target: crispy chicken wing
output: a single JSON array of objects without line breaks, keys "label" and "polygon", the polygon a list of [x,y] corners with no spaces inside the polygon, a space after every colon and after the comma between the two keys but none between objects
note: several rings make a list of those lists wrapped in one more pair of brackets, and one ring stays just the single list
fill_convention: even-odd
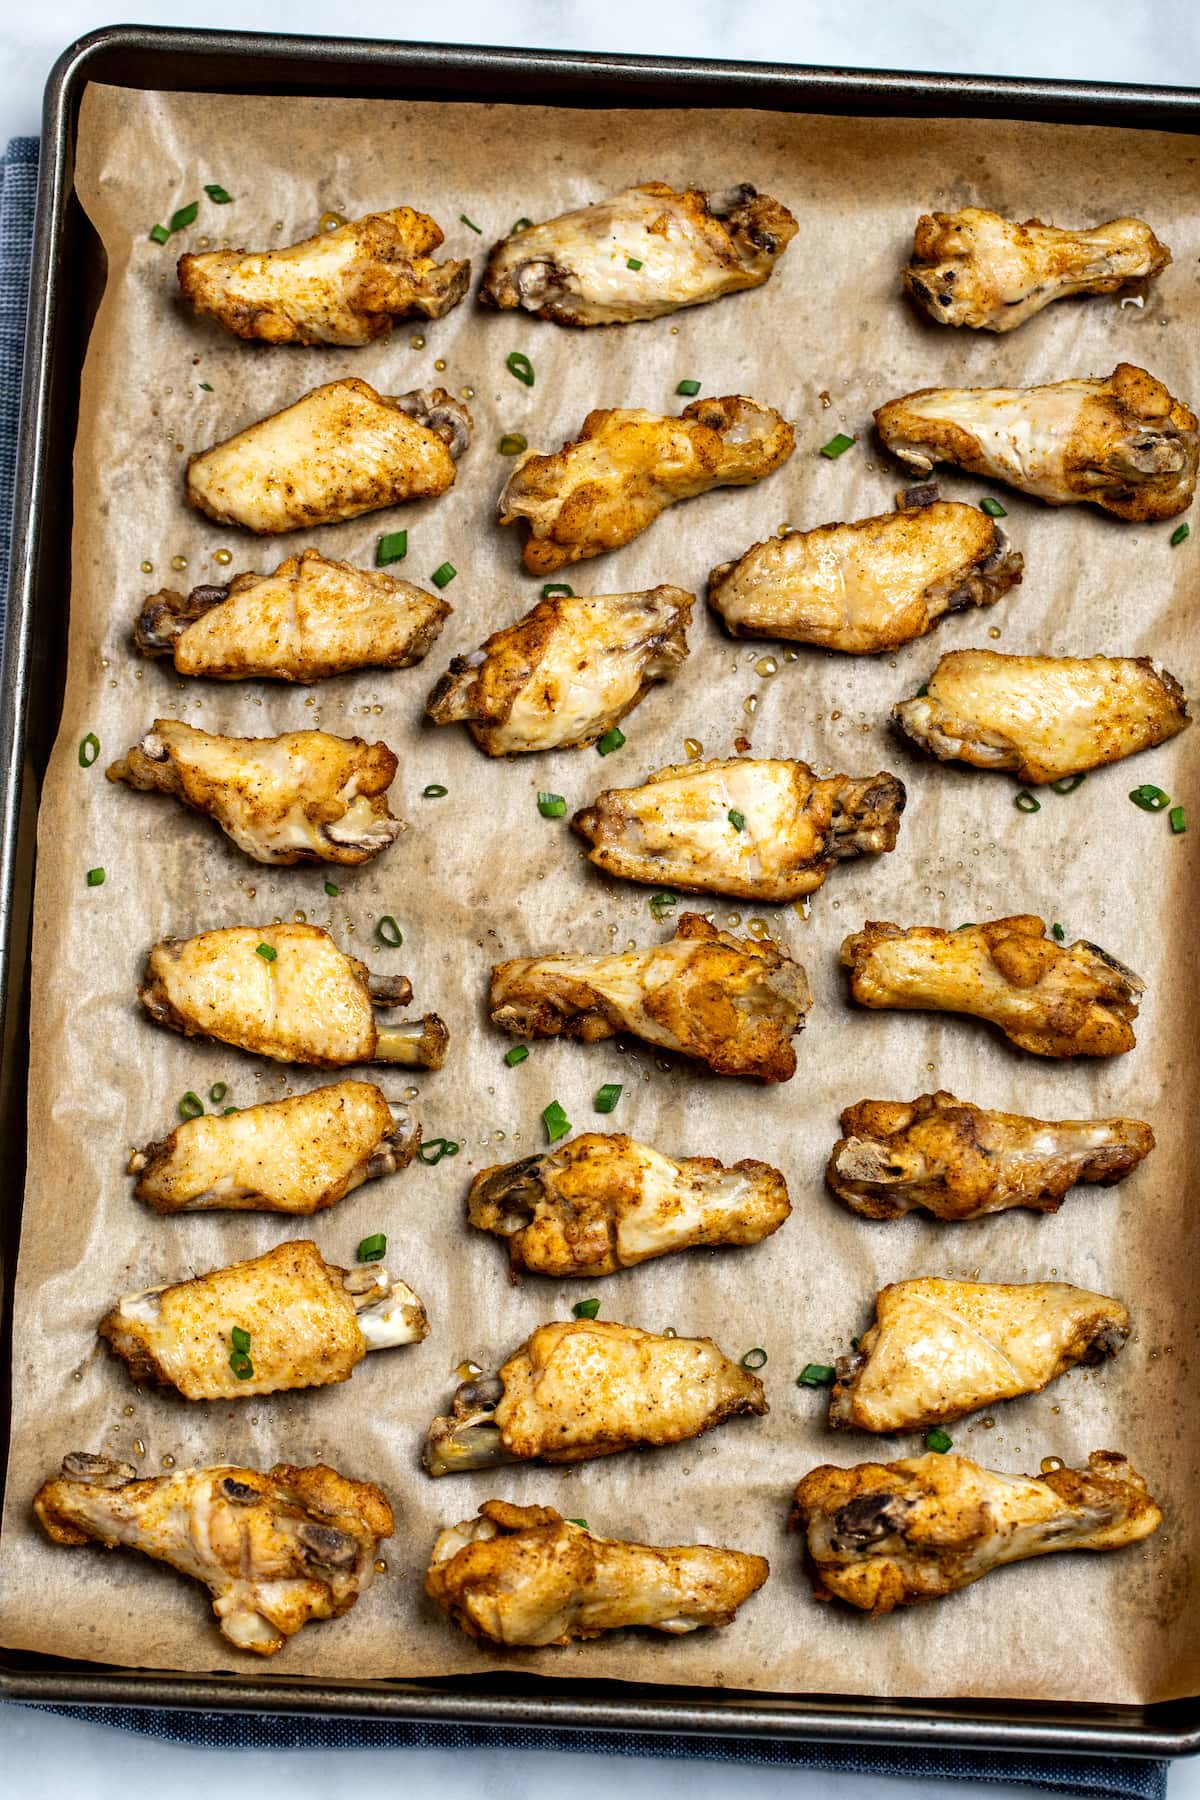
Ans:
[{"label": "crispy chicken wing", "polygon": [[903,784],[887,771],[864,779],[841,775],[818,779],[805,762],[737,757],[668,766],[647,778],[641,787],[605,790],[573,817],[572,825],[592,846],[588,859],[611,874],[642,882],[763,901],[788,902],[816,891],[839,861],[893,850],[906,797]]},{"label": "crispy chicken wing", "polygon": [[507,1646],[560,1646],[625,1627],[647,1627],[675,1635],[731,1623],[740,1605],[762,1586],[770,1573],[766,1558],[704,1545],[653,1547],[605,1537],[545,1506],[523,1507],[492,1499],[479,1507],[479,1517],[442,1530],[436,1539],[425,1581],[426,1592],[469,1636]]},{"label": "crispy chicken wing", "polygon": [[455,482],[456,461],[470,443],[471,421],[465,407],[444,389],[418,390],[399,396],[383,396],[357,377],[346,377],[313,389],[290,406],[188,460],[185,495],[190,504],[220,523],[240,525],[257,534],[272,534],[348,519],[408,500],[437,497]]},{"label": "crispy chicken wing", "polygon": [[165,939],[153,946],[137,997],[155,1021],[188,1036],[206,1036],[276,1060],[335,1068],[363,1062],[389,1062],[436,1069],[442,1066],[448,1041],[447,1029],[435,1013],[397,1024],[380,1025],[373,1008],[399,1006],[412,998],[407,978],[374,976],[360,960],[342,954],[326,931],[310,924],[289,923],[262,927],[244,926],[213,930],[185,940]]},{"label": "crispy chicken wing", "polygon": [[825,1176],[836,1197],[864,1218],[895,1219],[918,1207],[945,1221],[974,1219],[1016,1207],[1055,1213],[1069,1189],[1080,1181],[1112,1185],[1134,1170],[1155,1144],[1150,1125],[1126,1118],[1050,1121],[976,1107],[943,1090],[908,1102],[862,1100],[841,1113],[842,1138],[835,1144]]},{"label": "crispy chicken wing", "polygon": [[365,216],[286,247],[258,253],[229,249],[181,256],[177,271],[181,291],[199,315],[213,319],[240,338],[284,344],[359,346],[389,333],[394,321],[409,317],[440,318],[464,298],[470,279],[470,262],[452,259],[440,265],[431,256],[442,243],[444,234],[431,217],[404,206]]},{"label": "crispy chicken wing", "polygon": [[143,791],[173,794],[189,807],[214,819],[245,854],[262,863],[284,865],[308,862],[360,865],[386,848],[406,827],[389,812],[386,794],[399,764],[388,746],[313,730],[260,739],[219,736],[175,720],[156,719],[148,734],[107,770],[108,779]]},{"label": "crispy chicken wing", "polygon": [[951,930],[870,922],[843,942],[840,961],[851,970],[851,991],[856,1002],[871,1008],[963,1012],[991,1022],[1015,1045],[1036,1055],[1056,1057],[1120,1055],[1136,1044],[1132,1025],[1144,987],[1140,978],[1094,944],[1081,939],[1066,947],[1047,937],[1044,921],[1033,915],[1020,915]]},{"label": "crispy chicken wing", "polygon": [[237,1466],[183,1469],[139,1480],[132,1465],[76,1451],[64,1458],[61,1476],[43,1483],[32,1505],[52,1541],[73,1547],[97,1540],[108,1548],[128,1545],[207,1585],[223,1635],[239,1649],[271,1656],[310,1620],[342,1616],[370,1585],[379,1544],[393,1532],[393,1515],[383,1492],[374,1484],[349,1480],[323,1464],[300,1468],[279,1463],[268,1474]]},{"label": "crispy chicken wing", "polygon": [[768,1408],[759,1378],[726,1357],[712,1340],[652,1334],[627,1325],[583,1317],[539,1326],[496,1374],[465,1382],[456,1391],[451,1415],[435,1419],[428,1430],[424,1454],[425,1468],[434,1476],[525,1460],[570,1464],[640,1446],[661,1446],[692,1438],[741,1413],[765,1414]]},{"label": "crispy chicken wing", "polygon": [[467,1212],[472,1225],[507,1240],[511,1268],[558,1277],[606,1275],[671,1252],[700,1245],[742,1245],[758,1243],[778,1229],[791,1211],[785,1180],[777,1169],[749,1159],[728,1167],[709,1157],[674,1159],[623,1134],[586,1133],[549,1151],[481,1170],[471,1183]]},{"label": "crispy chicken wing", "polygon": [[404,668],[423,660],[452,609],[446,601],[381,570],[365,570],[325,557],[311,547],[281,563],[270,575],[241,572],[225,586],[197,586],[186,597],[167,588],[147,598],[133,630],[136,647],[147,657],[172,656],[176,673],[226,680],[265,678],[304,683],[369,667]]},{"label": "crispy chicken wing", "polygon": [[1129,1313],[1120,1301],[1058,1281],[1003,1285],[925,1277],[887,1285],[876,1296],[876,1318],[852,1352],[838,1359],[829,1410],[830,1426],[890,1433],[946,1423],[1001,1400],[1039,1392],[1052,1380],[1080,1364],[1097,1365],[1118,1353],[1130,1334]]},{"label": "crispy chicken wing", "polygon": [[625,545],[646,529],[669,505],[721,486],[753,484],[778,468],[793,453],[794,435],[791,425],[773,409],[741,396],[696,400],[678,417],[664,417],[644,410],[610,409],[589,412],[578,437],[554,454],[524,453],[498,499],[500,524],[522,521],[529,527],[522,555],[526,569],[534,575],[550,575],[570,564]]},{"label": "crispy chicken wing", "polygon": [[520,620],[489,637],[481,648],[452,662],[429,696],[425,712],[439,725],[465,720],[477,744],[491,756],[592,744],[638,704],[653,681],[674,679],[688,653],[686,635],[695,596],[678,588],[666,585],[634,594],[545,598]]},{"label": "crispy chicken wing", "polygon": [[344,1080],[308,1092],[244,1108],[187,1119],[165,1137],[131,1153],[126,1170],[137,1178],[134,1195],[160,1214],[205,1210],[249,1210],[308,1215],[331,1206],[360,1185],[409,1165],[420,1142],[420,1128],[405,1107],[390,1104],[377,1086],[363,1081]]},{"label": "crispy chicken wing", "polygon": [[913,257],[903,276],[905,289],[935,322],[1001,332],[1012,330],[1057,299],[1083,293],[1106,294],[1160,273],[1171,261],[1171,253],[1141,219],[1118,218],[1087,230],[1065,230],[1031,219],[1017,224],[988,209],[966,207],[955,213],[922,214],[916,225]]},{"label": "crispy chicken wing", "polygon": [[1120,1548],[1152,1535],[1163,1518],[1143,1480],[1121,1454],[1100,1450],[1090,1454],[1086,1471],[1066,1468],[1055,1458],[1045,1458],[1040,1477],[1008,1475],[990,1471],[959,1455],[932,1453],[887,1464],[865,1463],[845,1469],[823,1464],[803,1477],[796,1490],[791,1526],[804,1532],[817,1600],[837,1598],[874,1615],[952,1593],[1005,1564],[1064,1550]]},{"label": "crispy chicken wing", "polygon": [[590,1043],[624,1032],[701,1061],[717,1073],[748,1076],[766,1082],[787,1081],[795,1071],[796,1059],[791,1039],[803,1026],[812,999],[804,968],[775,944],[720,932],[697,914],[684,913],[670,942],[631,952],[588,956],[567,954],[515,959],[493,966],[489,1002],[492,1022],[515,1035],[533,1037],[570,1036]]},{"label": "crispy chicken wing", "polygon": [[778,637],[847,653],[878,654],[923,636],[943,613],[991,604],[1022,579],[1023,560],[991,517],[976,508],[957,502],[933,500],[884,515],[787,533],[754,545],[737,560],[719,565],[709,575],[708,602],[735,637]]},{"label": "crispy chicken wing", "polygon": [[1122,362],[1108,378],[1073,379],[1031,388],[923,389],[884,404],[873,415],[884,444],[903,464],[923,475],[940,462],[951,463],[985,478],[1003,481],[1054,506],[1090,501],[1115,516],[1136,522],[1170,518],[1186,509],[1193,499],[1200,445],[1195,414],[1146,371]]},{"label": "crispy chicken wing", "polygon": [[493,245],[480,288],[480,301],[500,309],[520,308],[563,325],[587,326],[647,320],[765,283],[798,227],[795,219],[783,205],[744,183],[717,195],[694,189],[678,191],[656,180],[517,232]]},{"label": "crispy chicken wing", "polygon": [[908,738],[940,760],[958,760],[981,768],[1012,771],[1023,784],[1043,784],[1079,774],[1164,742],[1190,724],[1185,693],[1175,677],[1146,658],[1097,656],[1083,658],[1006,655],[988,650],[960,650],[943,655],[922,694],[893,706],[892,719]]}]

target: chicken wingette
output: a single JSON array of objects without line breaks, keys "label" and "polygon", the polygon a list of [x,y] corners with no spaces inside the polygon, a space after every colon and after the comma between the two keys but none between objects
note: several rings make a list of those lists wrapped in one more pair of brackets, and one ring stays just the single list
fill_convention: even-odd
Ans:
[{"label": "chicken wingette", "polygon": [[768,1412],[763,1386],[756,1376],[725,1356],[711,1339],[658,1335],[616,1322],[579,1318],[539,1326],[494,1376],[482,1375],[458,1386],[450,1415],[434,1419],[427,1434],[423,1462],[431,1476],[470,1471],[516,1461],[574,1463],[638,1447],[667,1445],[690,1439],[736,1415]]},{"label": "chicken wingette", "polygon": [[451,259],[439,265],[431,255],[442,244],[444,233],[430,216],[402,205],[347,222],[291,245],[261,252],[229,249],[182,255],[176,269],[181,292],[200,316],[212,319],[240,338],[283,344],[360,346],[389,333],[394,321],[410,317],[441,318],[465,296],[470,278],[470,261]]},{"label": "chicken wingette", "polygon": [[367,1181],[393,1173],[411,1163],[420,1142],[420,1128],[405,1107],[390,1103],[372,1083],[345,1079],[307,1092],[252,1106],[188,1118],[163,1138],[131,1152],[126,1171],[138,1177],[133,1193],[159,1214],[206,1210],[268,1211],[303,1216],[328,1208]]},{"label": "chicken wingette", "polygon": [[739,1607],[766,1582],[770,1566],[763,1557],[706,1545],[660,1547],[607,1538],[575,1520],[565,1520],[554,1508],[488,1500],[479,1507],[479,1516],[439,1531],[425,1578],[425,1592],[471,1637],[511,1647],[561,1646],[620,1628],[643,1627],[678,1635],[731,1623]]},{"label": "chicken wingette", "polygon": [[273,534],[348,519],[405,501],[439,496],[454,484],[457,459],[470,443],[471,421],[465,407],[444,389],[417,390],[398,396],[383,396],[357,377],[346,377],[313,389],[290,406],[247,427],[233,437],[188,458],[185,487],[187,502],[219,523],[239,525],[258,534]]},{"label": "chicken wingette", "polygon": [[447,1029],[436,1013],[396,1024],[379,1024],[373,1008],[405,1005],[411,998],[411,984],[404,976],[375,976],[363,963],[342,953],[327,932],[313,925],[290,923],[259,927],[247,926],[216,929],[186,940],[164,939],[152,947],[137,997],[155,1021],[185,1035],[209,1037],[275,1060],[333,1068],[366,1062],[385,1062],[436,1069],[442,1066],[448,1041]]},{"label": "chicken wingette", "polygon": [[817,1600],[839,1599],[872,1615],[951,1594],[1005,1564],[1060,1551],[1118,1549],[1152,1535],[1163,1519],[1142,1478],[1120,1453],[1095,1450],[1085,1471],[1063,1466],[1056,1457],[1044,1459],[1039,1477],[992,1472],[957,1454],[930,1454],[887,1464],[865,1463],[845,1469],[825,1464],[809,1472],[797,1486],[791,1526],[803,1532]]},{"label": "chicken wingette", "polygon": [[980,1108],[943,1090],[907,1101],[862,1100],[841,1113],[842,1138],[834,1145],[825,1175],[831,1191],[861,1217],[892,1220],[920,1208],[945,1221],[969,1220],[1018,1207],[1054,1213],[1075,1183],[1115,1184],[1135,1169],[1154,1146],[1154,1133],[1146,1123],[1121,1117],[1052,1121]]},{"label": "chicken wingette", "polygon": [[695,596],[678,588],[666,585],[631,594],[544,598],[521,619],[488,637],[480,648],[452,662],[429,696],[425,711],[439,726],[465,720],[476,743],[490,756],[592,744],[636,706],[654,682],[673,680],[688,654],[686,636]]},{"label": "chicken wingette", "polygon": [[652,319],[765,283],[799,226],[785,206],[744,183],[718,194],[690,188],[680,191],[655,180],[516,232],[493,245],[478,294],[483,303],[499,309],[520,308],[562,325],[591,326]]},{"label": "chicken wingette", "polygon": [[350,1480],[323,1464],[302,1468],[279,1463],[268,1473],[237,1466],[177,1469],[161,1476],[139,1479],[133,1465],[77,1451],[64,1458],[61,1475],[44,1483],[32,1502],[37,1516],[54,1543],[73,1547],[92,1542],[133,1548],[207,1585],[223,1636],[239,1649],[269,1657],[310,1620],[342,1616],[370,1585],[380,1542],[392,1534],[394,1519],[384,1493],[374,1484]]},{"label": "chicken wingette", "polygon": [[944,1424],[1003,1400],[1041,1391],[1048,1383],[1076,1366],[1099,1364],[1119,1353],[1131,1331],[1129,1312],[1119,1300],[1057,1281],[1004,1285],[926,1277],[886,1285],[876,1296],[876,1319],[851,1352],[837,1359],[829,1409],[830,1426],[880,1432],[897,1432]]},{"label": "chicken wingette", "polygon": [[1044,224],[1035,218],[1016,223],[988,209],[967,206],[954,213],[922,214],[915,229],[913,256],[902,277],[907,291],[934,322],[1000,332],[1013,330],[1057,299],[1080,294],[1107,294],[1157,275],[1172,261],[1170,252],[1144,221],[1123,216],[1089,229],[1071,230]]},{"label": "chicken wingette", "polygon": [[484,1168],[472,1181],[468,1198],[469,1223],[507,1241],[511,1269],[558,1277],[603,1276],[671,1252],[702,1245],[746,1245],[760,1242],[780,1227],[791,1212],[786,1185],[781,1172],[759,1161],[743,1160],[729,1167],[709,1157],[674,1159],[623,1134],[586,1133],[556,1147],[510,1164]]},{"label": "chicken wingette", "polygon": [[804,968],[770,940],[741,939],[715,928],[697,914],[684,913],[670,942],[631,952],[594,955],[563,954],[510,960],[492,967],[489,1006],[492,1023],[520,1037],[574,1037],[590,1043],[625,1032],[704,1063],[715,1072],[773,1082],[791,1079],[797,1063],[791,1039],[802,1027],[812,999]]},{"label": "chicken wingette", "polygon": [[1066,946],[1047,936],[1044,921],[1033,915],[1019,915],[948,931],[934,927],[903,928],[887,922],[870,922],[842,942],[841,961],[850,971],[852,998],[868,1008],[943,1011],[969,1014],[996,1025],[1011,1042],[1033,1054],[1055,1058],[1117,1055],[1132,1049],[1136,1041],[1132,1025],[1145,986],[1141,979],[1097,946],[1082,939]]},{"label": "chicken wingette", "polygon": [[1165,742],[1190,723],[1185,693],[1176,678],[1147,658],[1096,656],[1084,658],[1006,655],[988,650],[959,650],[943,655],[922,693],[893,707],[892,718],[905,736],[941,761],[962,761],[980,768],[1013,772],[1021,783],[1034,785],[1067,779]]},{"label": "chicken wingette", "polygon": [[568,565],[630,543],[669,506],[721,486],[753,484],[773,472],[791,455],[795,444],[792,427],[776,410],[740,396],[695,400],[676,418],[637,409],[600,409],[587,414],[578,438],[553,455],[529,450],[519,459],[498,500],[500,525],[521,522],[528,528],[523,550],[524,565],[532,575],[551,575]]},{"label": "chicken wingette", "polygon": [[991,604],[1022,579],[1023,560],[991,516],[962,502],[935,501],[904,506],[893,513],[787,533],[753,545],[739,559],[714,567],[708,581],[708,603],[735,637],[778,637],[847,653],[879,654],[926,634],[944,613]]},{"label": "chicken wingette", "polygon": [[819,779],[804,762],[738,757],[671,765],[649,776],[641,787],[605,790],[572,818],[574,829],[592,845],[588,859],[610,875],[691,892],[708,892],[759,901],[789,902],[817,891],[839,861],[894,850],[906,796],[903,784],[888,772],[861,778],[839,775]]},{"label": "chicken wingette", "polygon": [[271,574],[239,573],[226,585],[200,585],[185,596],[167,588],[147,598],[134,627],[134,643],[148,657],[171,657],[177,674],[228,680],[263,678],[306,683],[365,668],[404,668],[423,660],[452,610],[446,601],[380,569],[366,570],[325,557],[311,547],[279,564]]},{"label": "chicken wingette", "polygon": [[909,468],[924,476],[939,462],[951,463],[985,479],[997,479],[1053,505],[1089,502],[1124,520],[1140,522],[1171,518],[1189,507],[1194,494],[1200,445],[1195,414],[1146,371],[1122,362],[1109,377],[1075,379],[1029,388],[922,389],[889,402],[875,411],[876,426],[887,449]]}]

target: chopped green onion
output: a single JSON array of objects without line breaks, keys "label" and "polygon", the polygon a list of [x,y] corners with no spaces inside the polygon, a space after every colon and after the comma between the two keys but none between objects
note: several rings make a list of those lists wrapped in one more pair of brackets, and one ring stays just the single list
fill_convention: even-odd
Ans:
[{"label": "chopped green onion", "polygon": [[1063,926],[1058,922],[1054,922],[1051,928],[1052,935],[1056,941],[1060,943],[1065,942],[1065,932]]},{"label": "chopped green onion", "polygon": [[254,1373],[252,1362],[248,1355],[235,1349],[231,1351],[229,1358],[229,1364],[236,1377],[240,1380],[250,1379]]},{"label": "chopped green onion", "polygon": [[633,271],[639,271],[643,266],[643,262],[641,258],[629,257],[626,261],[627,268]]},{"label": "chopped green onion", "polygon": [[448,788],[444,785],[436,783],[426,784],[422,791],[422,797],[429,799],[436,799],[448,796]]},{"label": "chopped green onion", "polygon": [[273,963],[277,958],[277,950],[264,942],[257,945],[255,953],[269,964]]},{"label": "chopped green onion", "polygon": [[507,1067],[515,1067],[527,1059],[529,1055],[528,1045],[518,1044],[509,1049],[503,1059]]},{"label": "chopped green onion", "polygon": [[326,894],[331,897],[338,897],[340,893],[340,889],[338,885],[331,881],[327,880],[324,884],[324,890]]},{"label": "chopped green onion", "polygon": [[614,726],[604,733],[595,745],[599,755],[606,756],[619,749],[626,743],[626,736],[618,727]]},{"label": "chopped green onion", "polygon": [[600,1298],[589,1298],[572,1304],[572,1315],[578,1319],[595,1319],[600,1311]]},{"label": "chopped green onion", "polygon": [[392,915],[384,915],[379,919],[376,929],[376,933],[381,942],[389,947],[398,948],[403,944],[403,935],[397,922]]},{"label": "chopped green onion", "polygon": [[995,499],[989,496],[981,499],[979,504],[982,511],[994,518],[1007,517],[1006,509]]},{"label": "chopped green onion", "polygon": [[1177,835],[1185,833],[1187,829],[1185,808],[1181,805],[1171,808],[1169,815],[1169,822],[1172,833]]},{"label": "chopped green onion", "polygon": [[150,240],[159,245],[163,245],[168,242],[171,234],[168,228],[160,224],[155,224],[151,229],[148,235]]},{"label": "chopped green onion", "polygon": [[438,589],[442,590],[455,578],[457,571],[449,561],[443,563],[435,570],[430,578]]},{"label": "chopped green onion", "polygon": [[105,878],[105,871],[103,867],[95,867],[87,871],[86,880],[88,887],[97,887],[104,884]]},{"label": "chopped green onion", "polygon": [[1062,795],[1069,794],[1075,791],[1086,779],[1086,773],[1078,773],[1053,781],[1050,785],[1053,792]]},{"label": "chopped green onion", "polygon": [[1190,534],[1190,527],[1188,523],[1184,522],[1179,525],[1172,534],[1170,540],[1171,547],[1176,547],[1187,539]]},{"label": "chopped green onion", "polygon": [[212,393],[213,389],[211,384],[202,381],[198,384],[201,390]]},{"label": "chopped green onion", "polygon": [[418,1147],[417,1154],[419,1160],[429,1166],[435,1165],[444,1158],[459,1154],[460,1146],[457,1141],[440,1137],[425,1141]]},{"label": "chopped green onion", "polygon": [[510,230],[510,236],[532,227],[534,222],[530,219],[526,217],[521,217],[516,220]]},{"label": "chopped green onion", "polygon": [[733,827],[735,831],[740,832],[745,829],[745,817],[738,809],[730,809],[727,816],[730,823]]},{"label": "chopped green onion", "polygon": [[478,234],[482,235],[482,228],[473,221],[465,213],[460,215],[460,221]]},{"label": "chopped green onion", "polygon": [[701,381],[693,379],[684,379],[679,381],[675,391],[677,395],[692,397],[699,393],[701,388]]},{"label": "chopped green onion", "polygon": [[381,1260],[385,1254],[387,1246],[386,1235],[380,1231],[363,1239],[358,1245],[356,1254],[358,1262],[376,1262]]},{"label": "chopped green onion", "polygon": [[768,1360],[767,1352],[762,1347],[754,1347],[745,1353],[740,1359],[741,1366],[749,1370],[757,1370],[765,1366]]},{"label": "chopped green onion", "polygon": [[91,767],[99,757],[101,746],[98,737],[90,731],[80,742],[78,750],[78,759],[81,767]]},{"label": "chopped green onion", "polygon": [[1022,789],[1014,798],[1014,804],[1018,811],[1028,814],[1032,814],[1041,811],[1040,803],[1029,791]]},{"label": "chopped green onion", "polygon": [[204,185],[204,192],[214,204],[222,205],[231,203],[233,198],[224,187],[216,183],[210,183]]},{"label": "chopped green onion", "polygon": [[587,1520],[580,1518],[568,1519],[566,1522],[577,1526],[586,1531],[590,1530]]},{"label": "chopped green onion", "polygon": [[532,387],[535,381],[535,375],[533,366],[529,358],[523,353],[515,351],[508,354],[506,361],[506,367],[513,376],[527,386]]},{"label": "chopped green onion", "polygon": [[960,931],[974,928],[974,922],[965,922],[955,927],[955,931]]},{"label": "chopped green onion", "polygon": [[563,796],[547,792],[538,792],[537,803],[539,813],[545,818],[555,818],[564,816],[567,809],[566,802]]},{"label": "chopped green onion", "polygon": [[651,898],[649,903],[652,914],[656,920],[661,920],[664,914],[677,905],[677,896],[672,892],[664,890],[654,894]]},{"label": "chopped green onion", "polygon": [[376,566],[382,567],[404,558],[407,552],[407,529],[380,536],[376,551]]},{"label": "chopped green onion", "polygon": [[205,1109],[203,1103],[195,1092],[189,1090],[181,1098],[178,1104],[178,1110],[181,1117],[186,1120],[194,1119],[202,1115]]},{"label": "chopped green onion", "polygon": [[946,1432],[939,1427],[935,1427],[927,1432],[924,1440],[926,1448],[931,1451],[939,1453],[945,1453],[951,1449],[953,1440]]},{"label": "chopped green onion", "polygon": [[240,1326],[233,1326],[230,1332],[230,1340],[232,1348],[237,1351],[244,1353],[249,1352],[251,1341],[249,1332]]},{"label": "chopped green onion", "polygon": [[841,456],[856,442],[856,438],[843,433],[839,432],[820,448],[819,452],[822,456],[832,460]]},{"label": "chopped green onion", "polygon": [[605,1083],[597,1091],[594,1098],[594,1107],[597,1112],[604,1114],[610,1114],[614,1111],[623,1090],[622,1084],[612,1083]]},{"label": "chopped green onion", "polygon": [[169,222],[169,231],[173,234],[185,228],[193,223],[197,216],[199,208],[199,201],[193,201],[178,209],[172,216]]},{"label": "chopped green onion", "polygon": [[566,583],[548,583],[543,586],[542,593],[543,600],[558,595],[565,597],[574,597],[574,589]]},{"label": "chopped green onion", "polygon": [[822,1387],[832,1385],[835,1379],[836,1373],[834,1366],[814,1363],[808,1363],[797,1378],[797,1385],[813,1387]]},{"label": "chopped green onion", "polygon": [[926,697],[928,694],[928,684],[923,684],[917,691],[917,697]]},{"label": "chopped green onion", "polygon": [[549,1143],[553,1143],[568,1133],[572,1128],[564,1110],[558,1101],[554,1100],[541,1112]]},{"label": "chopped green onion", "polygon": [[522,434],[514,433],[501,436],[498,445],[498,450],[501,455],[508,456],[516,456],[528,448],[528,441]]},{"label": "chopped green onion", "polygon": [[1127,797],[1141,809],[1153,812],[1160,812],[1170,805],[1169,796],[1159,787],[1149,784],[1145,784],[1131,791]]},{"label": "chopped green onion", "polygon": [[228,1086],[223,1082],[216,1082],[209,1089],[209,1099],[213,1104],[218,1104],[224,1100],[228,1092]]},{"label": "chopped green onion", "polygon": [[228,1116],[231,1114],[237,1113],[240,1109],[235,1105],[231,1105],[224,1108],[223,1107],[222,1116]]}]

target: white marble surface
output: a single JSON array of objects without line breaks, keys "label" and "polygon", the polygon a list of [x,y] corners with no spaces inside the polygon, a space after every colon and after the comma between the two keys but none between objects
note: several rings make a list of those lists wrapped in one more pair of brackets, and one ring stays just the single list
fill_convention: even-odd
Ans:
[{"label": "white marble surface", "polygon": [[[970,6],[959,0],[907,0],[901,5],[862,0],[554,0],[445,0],[428,10],[360,0],[335,14],[338,29],[361,36],[793,61],[830,65],[1200,84],[1200,9],[1194,0],[1010,0],[1002,7]],[[835,1800],[953,1800],[964,1784],[870,1780],[657,1760],[537,1753],[369,1752],[239,1753],[182,1749],[11,1706],[0,1710],[0,1757],[8,1791],[27,1800],[122,1800],[130,1792],[159,1792],[176,1800],[253,1793],[257,1800],[384,1800],[401,1781],[412,1800],[548,1800],[570,1791],[604,1792],[619,1783],[626,1800],[763,1800],[780,1792]],[[113,19],[100,0],[46,0],[34,7],[12,0],[0,7],[0,137],[37,131],[44,78],[58,52],[76,37]],[[136,21],[320,34],[334,21],[319,0],[263,0],[252,9],[242,0],[191,0],[153,6],[143,1],[130,9]],[[1200,1761],[1176,1766],[1170,1780],[1170,1800],[1200,1800]]]}]

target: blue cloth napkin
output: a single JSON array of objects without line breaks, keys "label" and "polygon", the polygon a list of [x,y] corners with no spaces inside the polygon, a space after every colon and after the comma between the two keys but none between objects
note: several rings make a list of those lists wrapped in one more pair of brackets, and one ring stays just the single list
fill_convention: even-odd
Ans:
[{"label": "blue cloth napkin", "polygon": [[[314,1717],[193,1712],[147,1708],[61,1706],[35,1708],[191,1746],[309,1751],[315,1749],[491,1749],[588,1751],[852,1774],[958,1779],[973,1783],[1027,1783],[1057,1793],[1106,1800],[1165,1800],[1167,1764],[1142,1760],[862,1747],[852,1745],[798,1744],[616,1732],[490,1727]],[[37,169],[38,140],[21,138],[10,141],[0,168],[0,633],[4,622],[21,367]]]}]

